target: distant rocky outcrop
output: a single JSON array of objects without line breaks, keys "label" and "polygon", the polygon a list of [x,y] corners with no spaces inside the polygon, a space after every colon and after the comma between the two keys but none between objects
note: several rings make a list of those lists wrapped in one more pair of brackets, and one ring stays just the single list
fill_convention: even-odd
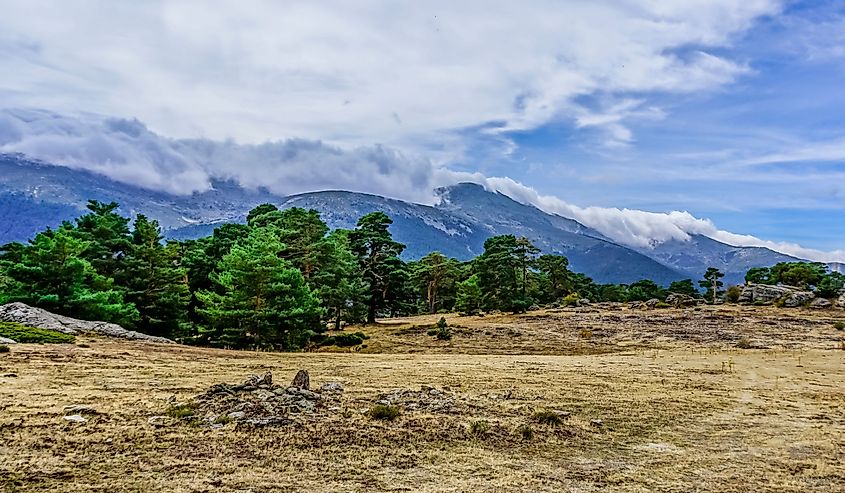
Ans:
[{"label": "distant rocky outcrop", "polygon": [[0,321],[14,322],[29,326],[53,330],[68,334],[81,334],[85,333],[94,334],[110,337],[142,341],[174,344],[172,340],[161,337],[152,336],[128,330],[116,324],[97,321],[88,321],[76,319],[55,314],[43,309],[29,306],[23,303],[17,302],[0,306]]},{"label": "distant rocky outcrop", "polygon": [[667,304],[671,305],[676,308],[687,308],[695,306],[699,303],[697,299],[685,294],[672,293],[668,295],[665,301]]},{"label": "distant rocky outcrop", "polygon": [[815,294],[809,291],[801,290],[800,288],[783,285],[747,284],[743,288],[738,301],[740,302],[760,304],[773,304],[776,302],[782,302],[784,307],[797,307],[806,305],[815,299]]}]

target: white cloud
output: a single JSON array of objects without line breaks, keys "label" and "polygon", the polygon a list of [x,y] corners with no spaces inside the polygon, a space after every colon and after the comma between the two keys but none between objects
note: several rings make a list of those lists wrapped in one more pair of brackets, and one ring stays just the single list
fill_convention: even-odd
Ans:
[{"label": "white cloud", "polygon": [[316,190],[339,189],[378,194],[421,203],[433,203],[436,199],[433,189],[462,182],[473,182],[545,211],[574,219],[623,244],[643,248],[667,241],[688,239],[690,234],[702,234],[733,245],[767,247],[777,251],[819,261],[845,261],[845,251],[822,252],[787,243],[777,243],[719,230],[712,222],[681,211],[659,213],[628,209],[575,206],[553,196],[539,194],[536,190],[507,177],[487,177],[480,173],[461,172],[433,164],[429,160],[404,154],[384,146],[359,147],[347,150],[312,140],[294,139],[251,145],[196,139],[167,139],[149,130],[140,121],[100,117],[90,114],[74,117],[36,110],[0,110],[0,152],[19,152],[47,162],[100,173],[118,181],[178,194],[207,191],[215,179],[232,179],[247,187],[263,187],[282,195]]},{"label": "white cloud", "polygon": [[[779,11],[779,0],[596,1],[592,2],[547,0],[524,2],[493,1],[367,2],[279,2],[268,0],[210,3],[204,0],[129,2],[100,1],[68,2],[0,0],[0,73],[0,100],[6,106],[47,108],[64,113],[92,112],[135,116],[163,135],[258,143],[285,137],[314,138],[341,145],[368,145],[379,142],[407,149],[441,138],[444,132],[500,121],[499,131],[534,128],[551,120],[583,118],[584,109],[575,99],[596,93],[687,92],[716,88],[747,72],[746,64],[714,54],[712,48],[726,46],[758,17]],[[614,121],[609,128],[622,141],[631,139],[622,121]]]}]

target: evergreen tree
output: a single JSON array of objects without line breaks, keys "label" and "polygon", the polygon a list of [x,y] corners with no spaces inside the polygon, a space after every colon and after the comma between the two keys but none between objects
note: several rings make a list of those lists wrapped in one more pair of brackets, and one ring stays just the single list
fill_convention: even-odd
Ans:
[{"label": "evergreen tree", "polygon": [[425,310],[429,313],[435,313],[440,309],[450,309],[454,303],[456,285],[460,272],[460,264],[457,260],[448,258],[439,252],[435,251],[430,253],[412,264],[411,271],[412,282],[423,295],[425,302]]},{"label": "evergreen tree", "polygon": [[698,290],[694,285],[692,279],[686,279],[679,281],[675,281],[671,283],[668,289],[668,293],[680,294],[689,296],[697,298],[701,296]]},{"label": "evergreen tree", "polygon": [[366,308],[367,285],[360,275],[357,259],[349,249],[348,236],[349,230],[335,230],[326,239],[329,254],[324,264],[312,277],[312,281],[317,287],[317,293],[322,302],[327,315],[333,323],[335,330],[340,330],[342,320],[349,322],[362,322],[365,318]]},{"label": "evergreen tree", "polygon": [[522,275],[523,259],[516,237],[512,235],[504,235],[488,238],[484,244],[484,252],[476,260],[476,265],[479,286],[482,294],[482,308],[487,311],[495,309],[521,311],[525,303],[521,299],[520,279]]},{"label": "evergreen tree", "polygon": [[476,314],[481,310],[482,294],[479,284],[479,275],[474,275],[457,285],[457,291],[455,305],[455,309],[460,313],[470,315]]},{"label": "evergreen tree", "polygon": [[88,248],[80,255],[87,259],[98,273],[108,278],[114,278],[121,268],[122,260],[132,247],[129,226],[129,219],[120,215],[116,212],[119,207],[117,203],[113,202],[107,204],[93,200],[89,200],[87,207],[90,212],[76,219],[76,228],[72,230],[74,235],[86,243]]},{"label": "evergreen tree", "polygon": [[190,297],[186,270],[180,266],[181,257],[178,244],[171,243],[166,246],[162,243],[163,238],[157,221],[150,221],[142,214],[135,219],[132,235],[132,248],[124,260],[122,269],[118,275],[118,282],[127,289],[126,300],[135,304],[140,316],[137,327],[140,332],[167,337],[184,335],[187,323],[187,310]]},{"label": "evergreen tree", "polygon": [[81,319],[106,321],[131,326],[138,317],[138,312],[132,304],[124,301],[122,292],[113,288],[112,280],[98,274],[92,266],[82,255],[91,248],[90,243],[80,240],[71,226],[66,224],[57,230],[49,230],[39,234],[24,248],[15,252],[21,256],[15,263],[6,262],[4,272],[8,279],[5,301],[18,301],[56,313]]},{"label": "evergreen tree", "polygon": [[362,277],[369,284],[367,323],[374,323],[378,310],[385,306],[388,299],[389,287],[397,281],[397,272],[403,267],[399,256],[406,246],[393,240],[389,227],[392,221],[384,212],[374,212],[364,216],[358,221],[356,229],[349,233],[349,242],[351,250],[357,257]]},{"label": "evergreen tree", "polygon": [[724,277],[724,273],[713,267],[708,268],[699,284],[708,294],[711,298],[711,302],[715,304],[718,295],[722,293],[723,282],[720,279]]},{"label": "evergreen tree", "polygon": [[547,254],[539,257],[536,262],[539,271],[545,275],[548,280],[548,300],[557,300],[572,292],[573,288],[571,273],[568,268],[569,262],[565,256]]},{"label": "evergreen tree", "polygon": [[197,296],[202,305],[200,312],[206,317],[211,327],[203,329],[212,342],[237,347],[253,346],[292,349],[300,348],[308,339],[311,332],[320,328],[321,310],[317,299],[308,287],[300,271],[278,255],[286,248],[278,239],[278,232],[270,228],[260,228],[252,231],[246,239],[235,244],[209,277],[221,289],[197,292]]}]

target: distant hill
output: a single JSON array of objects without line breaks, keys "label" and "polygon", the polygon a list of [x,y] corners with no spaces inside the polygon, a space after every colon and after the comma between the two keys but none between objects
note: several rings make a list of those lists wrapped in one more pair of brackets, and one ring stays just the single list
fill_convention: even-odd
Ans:
[{"label": "distant hill", "polygon": [[181,196],[152,191],[113,181],[94,173],[31,161],[20,155],[0,155],[0,243],[26,240],[42,229],[56,226],[83,213],[88,199],[119,202],[123,213],[130,215],[142,213],[159,220],[168,237],[179,239],[194,238],[210,234],[216,226],[226,222],[244,222],[247,212],[258,204],[269,202],[283,208],[296,206],[317,209],[332,228],[352,228],[360,216],[381,209],[394,219],[392,230],[396,239],[409,246],[403,257],[414,259],[434,250],[464,260],[481,254],[485,239],[500,234],[526,236],[545,252],[567,255],[574,270],[585,273],[599,282],[629,283],[645,277],[663,284],[689,277],[697,280],[708,266],[718,267],[727,273],[726,282],[740,282],[748,268],[797,259],[764,248],[731,246],[704,236],[694,236],[688,241],[670,241],[647,248],[636,249],[616,243],[594,230],[572,219],[546,213],[532,206],[519,203],[500,193],[489,192],[479,185],[464,183],[436,190],[441,202],[431,207],[373,195],[343,191],[323,191],[283,197],[261,190],[248,190],[230,182],[216,182],[210,191]]}]

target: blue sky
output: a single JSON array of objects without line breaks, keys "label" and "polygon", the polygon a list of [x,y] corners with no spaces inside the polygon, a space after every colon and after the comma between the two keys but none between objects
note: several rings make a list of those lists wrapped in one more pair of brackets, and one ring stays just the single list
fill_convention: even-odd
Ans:
[{"label": "blue sky", "polygon": [[212,10],[205,2],[0,1],[0,71],[0,151],[19,152],[176,193],[204,190],[215,177],[235,178],[248,186],[264,185],[282,194],[339,187],[424,202],[433,200],[433,187],[469,179],[554,212],[573,217],[623,242],[638,246],[700,232],[734,244],[760,245],[825,260],[845,259],[845,83],[845,5],[841,2],[795,2],[772,0],[601,1],[453,2],[277,2],[262,0],[216,3]]}]

